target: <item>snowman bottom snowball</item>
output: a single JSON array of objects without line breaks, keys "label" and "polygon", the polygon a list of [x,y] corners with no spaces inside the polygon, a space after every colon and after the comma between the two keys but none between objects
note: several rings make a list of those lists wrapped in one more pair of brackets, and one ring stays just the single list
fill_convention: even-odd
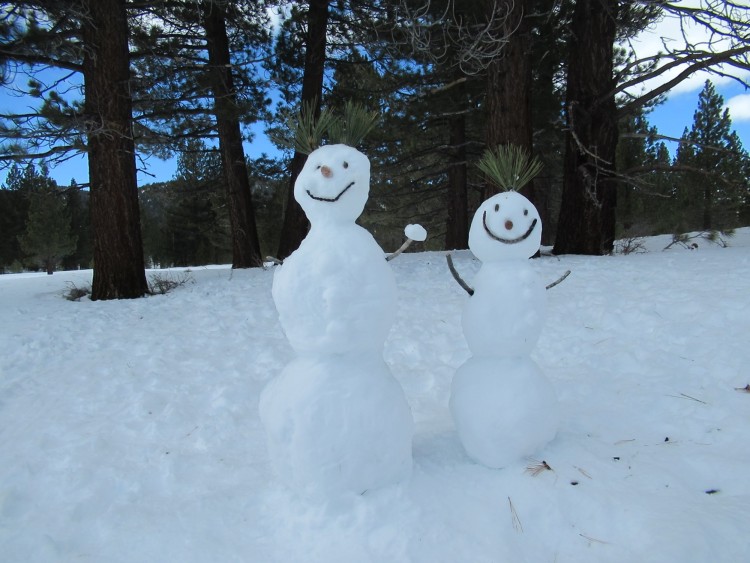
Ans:
[{"label": "snowman bottom snowball", "polygon": [[501,468],[522,460],[540,450],[556,436],[559,420],[557,399],[550,384],[537,365],[529,358],[472,357],[457,370],[452,383],[450,408],[460,440],[470,458],[491,468]]},{"label": "snowman bottom snowball", "polygon": [[409,478],[412,467],[413,418],[402,390],[380,355],[357,356],[303,357],[294,360],[262,391],[259,407],[261,420],[266,430],[269,452],[273,466],[283,481],[296,490],[312,495],[348,492],[359,494],[369,490],[401,482]]}]

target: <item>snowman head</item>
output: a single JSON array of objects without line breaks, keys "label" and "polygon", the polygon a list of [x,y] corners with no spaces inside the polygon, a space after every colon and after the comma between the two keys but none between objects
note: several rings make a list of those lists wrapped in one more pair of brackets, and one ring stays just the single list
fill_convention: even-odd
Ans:
[{"label": "snowman head", "polygon": [[294,194],[296,201],[300,204],[311,224],[327,222],[347,222],[356,220],[362,212],[369,195],[370,163],[367,157],[355,149],[346,145],[336,144],[319,147],[309,155],[306,162],[295,183]]},{"label": "snowman head", "polygon": [[476,257],[484,262],[519,258],[524,259],[533,256],[540,247],[542,226],[538,211],[528,199],[519,193],[511,191],[494,195],[482,203],[474,216],[469,234],[469,247]]}]

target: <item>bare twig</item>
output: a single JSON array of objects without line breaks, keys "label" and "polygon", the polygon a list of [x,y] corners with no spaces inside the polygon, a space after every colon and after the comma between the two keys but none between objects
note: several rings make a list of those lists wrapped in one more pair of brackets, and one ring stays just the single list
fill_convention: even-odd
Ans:
[{"label": "bare twig", "polygon": [[698,402],[702,404],[709,404],[706,402],[701,400],[683,393],[679,393],[681,394],[679,396],[675,395],[669,395],[670,397],[687,399],[692,400]]},{"label": "bare twig", "polygon": [[555,281],[547,285],[546,288],[548,290],[564,281],[571,273],[571,271],[567,270],[562,276]]},{"label": "bare twig", "polygon": [[513,528],[517,531],[523,532],[523,528],[519,517],[511,500],[508,495],[509,509],[510,507]]},{"label": "bare twig", "polygon": [[594,538],[586,535],[582,533],[579,533],[579,536],[584,538],[589,541],[592,542],[603,544],[609,544],[610,542],[605,541]]},{"label": "bare twig", "polygon": [[406,241],[393,253],[386,257],[386,261],[390,261],[399,255],[403,252],[410,246],[413,241],[413,239],[407,237]]},{"label": "bare twig", "polygon": [[452,256],[449,252],[446,256],[447,263],[450,271],[457,283],[471,296],[474,294],[474,289],[469,286],[461,277],[455,268],[453,263]]}]

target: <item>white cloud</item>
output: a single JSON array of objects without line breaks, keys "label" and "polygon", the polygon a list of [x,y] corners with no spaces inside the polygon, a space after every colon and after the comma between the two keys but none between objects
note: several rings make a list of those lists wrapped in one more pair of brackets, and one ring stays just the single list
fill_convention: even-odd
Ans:
[{"label": "white cloud", "polygon": [[290,18],[291,8],[287,6],[281,6],[277,7],[272,7],[266,8],[266,13],[269,19],[272,34],[275,36],[279,33],[283,21]]},{"label": "white cloud", "polygon": [[[709,45],[711,41],[711,36],[705,27],[686,21],[681,25],[679,17],[667,15],[632,40],[631,44],[638,58],[653,56],[660,52],[665,52],[665,48],[678,49],[685,47],[686,42],[714,52],[729,47],[728,41],[724,41]],[[675,95],[693,92],[701,90],[706,80],[710,80],[717,86],[728,84],[733,81],[732,75],[746,80],[750,80],[750,72],[741,70],[725,65],[720,70],[730,76],[722,76],[704,71],[697,72],[681,82],[671,89],[668,95]],[[632,93],[637,95],[653,89],[675,77],[684,70],[683,66],[674,69],[631,90]],[[706,3],[705,1],[694,0],[685,4],[695,6]]]},{"label": "white cloud", "polygon": [[726,106],[728,109],[733,122],[742,121],[750,121],[750,94],[742,94],[733,97],[727,101]]}]

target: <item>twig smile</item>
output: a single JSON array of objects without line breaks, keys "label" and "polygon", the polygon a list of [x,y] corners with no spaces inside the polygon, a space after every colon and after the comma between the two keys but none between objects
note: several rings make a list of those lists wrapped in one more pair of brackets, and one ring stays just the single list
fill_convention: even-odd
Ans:
[{"label": "twig smile", "polygon": [[515,244],[520,242],[528,238],[533,231],[537,223],[537,219],[535,218],[530,225],[526,232],[522,235],[516,238],[510,239],[504,238],[497,235],[491,230],[487,224],[486,220],[487,214],[486,209],[483,214],[483,225],[485,230],[490,237],[502,243],[507,244]]},{"label": "twig smile", "polygon": [[339,200],[347,190],[349,190],[356,182],[352,181],[336,196],[333,198],[329,198],[318,196],[312,194],[309,189],[306,192],[310,198],[318,201],[329,202],[335,202]]}]

